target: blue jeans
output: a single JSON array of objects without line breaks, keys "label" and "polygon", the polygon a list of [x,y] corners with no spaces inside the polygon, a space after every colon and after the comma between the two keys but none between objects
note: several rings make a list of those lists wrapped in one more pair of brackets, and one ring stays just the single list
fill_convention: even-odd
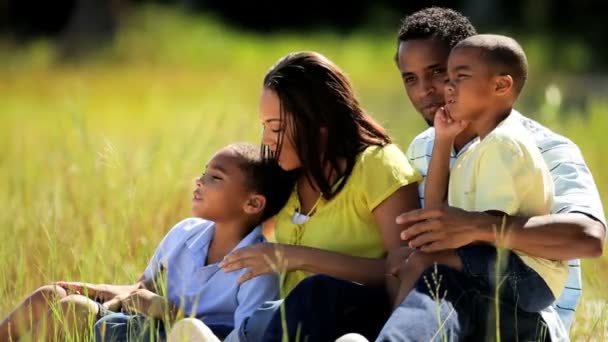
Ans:
[{"label": "blue jeans", "polygon": [[[494,294],[479,286],[478,282],[465,274],[444,266],[438,265],[427,270],[407,297],[393,312],[380,333],[377,340],[382,342],[411,341],[496,341],[499,329],[501,341],[550,341],[545,323],[538,313],[524,311],[507,302],[500,301],[498,306],[499,320],[496,315]],[[500,322],[500,327],[495,323]]]},{"label": "blue jeans", "polygon": [[[95,340],[99,342],[104,341],[112,342],[127,341],[166,341],[166,331],[163,321],[151,319],[141,314],[134,315],[122,313],[109,313],[97,321],[94,326],[95,336]],[[207,324],[211,330],[218,338],[222,339],[233,330],[233,326],[218,324]]]},{"label": "blue jeans", "polygon": [[[384,287],[376,288],[367,287],[354,283],[340,280],[324,275],[315,275],[305,279],[293,289],[285,299],[284,303],[286,331],[289,341],[333,341],[346,333],[355,332],[373,340],[377,335],[390,313],[390,307],[389,300]],[[282,341],[283,332],[281,314],[280,310],[275,310],[274,314],[270,320],[262,339],[258,339],[255,341]]]},{"label": "blue jeans", "polygon": [[158,320],[152,320],[143,315],[137,314],[127,314],[118,312],[107,315],[97,321],[94,326],[95,336],[95,341],[121,342],[126,341],[165,341],[166,335],[163,322]]},{"label": "blue jeans", "polygon": [[[459,341],[463,340],[483,341],[496,339],[498,326],[495,322],[500,321],[500,336],[503,341],[543,341],[549,339],[545,323],[538,313],[525,311],[514,305],[515,294],[535,289],[523,288],[519,280],[527,278],[530,270],[517,263],[518,259],[509,259],[512,283],[518,287],[502,286],[497,319],[491,273],[487,267],[492,264],[492,249],[474,248],[459,251],[466,268],[461,272],[442,265],[430,268],[423,273],[412,291],[388,319],[388,304],[384,289],[372,289],[326,276],[319,275],[306,278],[285,298],[287,333],[290,340],[296,340],[299,333],[299,341],[333,341],[344,333],[358,332],[370,340],[385,341],[427,341],[438,340]],[[266,328],[262,341],[281,341],[282,329],[280,312],[276,311]],[[542,297],[541,302],[548,301]]]},{"label": "blue jeans", "polygon": [[283,300],[278,300],[274,301],[267,301],[259,308],[254,311],[250,317],[245,318],[239,327],[231,332],[224,340],[224,342],[245,342],[249,341],[254,342],[262,341],[266,329],[275,314],[280,316],[280,309],[283,303]]},{"label": "blue jeans", "polygon": [[496,277],[497,251],[495,247],[487,244],[478,244],[461,247],[456,250],[463,264],[463,273],[471,280],[473,287],[489,295],[494,295],[495,284],[498,280],[501,285],[501,302],[517,307],[525,312],[539,312],[553,303],[555,299],[551,290],[539,274],[527,265],[513,252],[505,250],[501,258],[502,272],[498,272],[498,278]]}]

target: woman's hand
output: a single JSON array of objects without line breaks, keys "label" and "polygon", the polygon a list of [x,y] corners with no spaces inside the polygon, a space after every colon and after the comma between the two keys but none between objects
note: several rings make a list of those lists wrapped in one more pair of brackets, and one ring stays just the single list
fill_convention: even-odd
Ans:
[{"label": "woman's hand", "polygon": [[280,273],[289,271],[289,267],[294,264],[292,254],[294,246],[272,243],[261,243],[239,249],[228,255],[224,259],[219,265],[224,272],[232,272],[248,268],[248,272],[244,273],[238,280],[239,284],[251,279],[260,275],[271,273]]},{"label": "woman's hand", "polygon": [[389,251],[386,261],[386,270],[387,274],[391,275],[399,279],[401,267],[409,257],[409,256],[416,250],[408,247],[403,246]]}]

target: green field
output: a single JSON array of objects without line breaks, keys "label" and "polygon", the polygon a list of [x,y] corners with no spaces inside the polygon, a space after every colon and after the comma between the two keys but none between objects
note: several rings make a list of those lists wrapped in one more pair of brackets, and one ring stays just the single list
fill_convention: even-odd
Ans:
[{"label": "green field", "polygon": [[[126,20],[113,45],[102,47],[98,53],[78,63],[55,63],[56,55],[50,43],[42,41],[18,48],[6,42],[0,45],[0,226],[0,312],[2,317],[28,293],[43,284],[58,280],[82,280],[90,282],[129,283],[138,278],[158,242],[171,226],[189,214],[192,181],[202,170],[211,153],[233,141],[259,142],[261,129],[257,116],[257,102],[264,74],[277,59],[291,51],[316,50],[331,58],[349,74],[364,106],[384,125],[403,149],[425,125],[409,104],[392,60],[394,52],[394,32],[340,36],[324,33],[300,35],[287,33],[262,36],[232,30],[208,18],[185,16],[176,12],[149,8]],[[608,200],[608,173],[602,172],[602,158],[608,151],[606,138],[608,100],[591,99],[586,114],[561,110],[558,105],[541,98],[533,102],[542,104],[524,109],[555,130],[566,135],[579,145],[592,171],[603,198]],[[578,340],[608,340],[608,292],[604,289],[608,279],[608,257],[584,262],[584,295],[571,336]],[[524,48],[530,52],[531,69],[543,66],[542,46],[534,45],[534,39],[523,39]],[[534,84],[529,93],[544,94],[544,85]]]}]

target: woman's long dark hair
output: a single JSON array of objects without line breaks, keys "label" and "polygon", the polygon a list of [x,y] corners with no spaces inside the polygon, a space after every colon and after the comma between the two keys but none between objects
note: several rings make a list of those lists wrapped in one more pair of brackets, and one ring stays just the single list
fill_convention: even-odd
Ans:
[{"label": "woman's long dark hair", "polygon": [[[358,154],[367,147],[373,145],[383,146],[391,142],[384,128],[373,119],[360,105],[355,95],[350,81],[340,68],[321,54],[314,52],[300,52],[289,54],[278,61],[265,76],[263,86],[275,92],[280,101],[282,127],[291,127],[290,135],[302,165],[301,170],[311,183],[318,186],[325,199],[331,199],[342,189],[352,171]],[[328,163],[335,174],[338,184],[330,184],[330,178],[325,175],[324,168]],[[279,136],[276,152],[280,153],[285,133],[283,129]],[[326,141],[322,141],[320,134],[321,128],[326,130]],[[346,167],[342,170],[339,159],[346,159]],[[271,157],[268,149],[264,149],[266,158]]]}]

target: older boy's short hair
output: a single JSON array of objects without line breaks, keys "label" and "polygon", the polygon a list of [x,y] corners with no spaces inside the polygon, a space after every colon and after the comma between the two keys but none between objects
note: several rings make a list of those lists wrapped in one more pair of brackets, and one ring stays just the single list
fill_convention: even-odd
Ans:
[{"label": "older boy's short hair", "polygon": [[247,190],[253,192],[260,194],[266,198],[266,204],[261,217],[262,222],[278,213],[286,203],[293,189],[295,182],[295,178],[289,173],[281,169],[275,160],[262,158],[261,147],[250,143],[241,143],[232,144],[226,147],[233,151],[239,159],[238,164],[241,169],[244,173]]},{"label": "older boy's short hair", "polygon": [[476,48],[482,51],[482,56],[492,69],[496,73],[500,75],[510,75],[513,79],[515,92],[515,96],[519,95],[528,77],[528,65],[526,56],[522,48],[518,42],[512,38],[503,35],[487,34],[481,34],[467,38],[456,45],[453,49],[466,48]]}]

